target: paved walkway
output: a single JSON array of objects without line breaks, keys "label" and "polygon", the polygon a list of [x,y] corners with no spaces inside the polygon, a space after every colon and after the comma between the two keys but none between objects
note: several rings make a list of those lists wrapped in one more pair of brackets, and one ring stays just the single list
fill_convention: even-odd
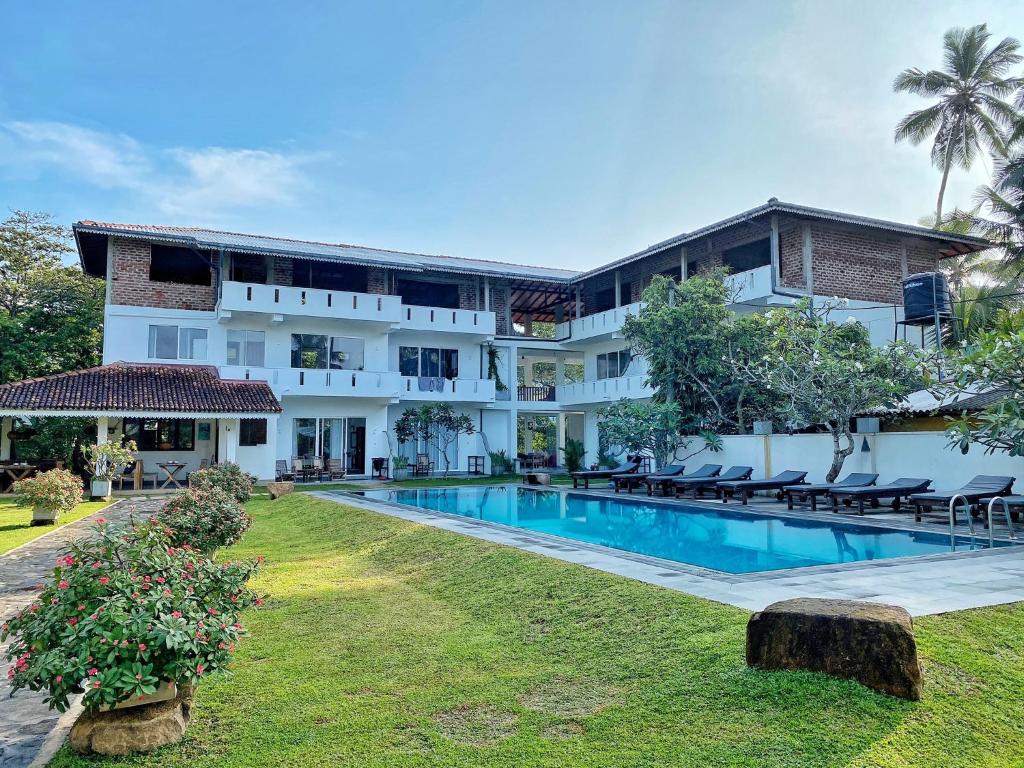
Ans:
[{"label": "paved walkway", "polygon": [[[726,573],[489,522],[360,498],[341,492],[324,491],[313,495],[337,502],[360,506],[382,513],[612,573],[754,611],[776,601],[796,597],[820,597],[863,600],[904,606],[913,616],[1024,601],[1024,545],[971,552],[961,552],[857,562],[741,574]],[[883,512],[863,517],[829,512],[787,511],[784,504],[759,500],[746,507],[731,503],[725,509],[797,519],[829,520],[948,534],[948,524],[939,517],[916,525],[911,515]],[[679,506],[702,506],[722,511],[723,503],[684,501]],[[587,496],[626,499],[631,497],[592,489]],[[968,535],[967,526],[960,525],[957,534]],[[1005,535],[1006,528],[995,528],[997,535]],[[632,498],[648,501],[645,493]],[[986,538],[983,527],[978,534]]]},{"label": "paved walkway", "polygon": [[[89,517],[54,530],[0,557],[0,624],[14,615],[33,600],[37,591],[36,585],[50,578],[57,558],[69,542],[85,534],[91,528],[93,517],[102,516],[114,523],[124,523],[133,514],[154,512],[163,500],[123,500]],[[57,727],[60,714],[43,704],[43,694],[21,689],[11,698],[7,678],[8,663],[2,662],[0,666],[0,768],[24,768],[33,762],[51,732]],[[0,649],[1,653],[9,643],[2,643]]]}]

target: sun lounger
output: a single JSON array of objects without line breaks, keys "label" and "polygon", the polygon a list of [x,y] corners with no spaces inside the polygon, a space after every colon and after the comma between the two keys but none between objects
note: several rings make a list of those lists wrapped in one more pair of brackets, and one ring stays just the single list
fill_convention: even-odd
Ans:
[{"label": "sun lounger", "polygon": [[668,478],[676,477],[682,474],[685,468],[683,464],[668,464],[656,473],[647,474],[631,473],[626,473],[612,477],[616,494],[624,487],[631,494],[634,487],[635,488],[646,482],[650,479],[659,477]]},{"label": "sun lounger", "polygon": [[720,475],[704,478],[695,478],[691,479],[683,478],[673,481],[676,497],[682,496],[688,491],[692,492],[694,500],[698,498],[707,490],[714,491],[719,482],[739,481],[749,479],[753,471],[753,467],[736,465],[730,468]]},{"label": "sun lounger", "polygon": [[915,521],[920,522],[923,514],[932,511],[933,506],[943,507],[943,513],[947,512],[949,504],[953,498],[959,496],[965,498],[968,505],[973,505],[983,498],[1006,494],[1011,492],[1015,478],[1010,476],[998,476],[978,475],[965,485],[957,489],[913,494],[908,501],[915,506]]},{"label": "sun lounger", "polygon": [[807,473],[806,471],[784,471],[770,478],[758,480],[721,481],[715,487],[716,497],[720,497],[723,503],[727,503],[729,497],[739,495],[742,504],[746,506],[750,494],[757,491],[773,490],[777,492],[780,500],[783,487],[790,485],[798,485],[803,483]]},{"label": "sun lounger", "polygon": [[574,489],[578,487],[578,481],[583,480],[585,489],[589,489],[590,480],[609,479],[616,475],[631,473],[636,473],[642,463],[640,458],[636,457],[632,457],[628,461],[613,469],[584,471],[571,473]]},{"label": "sun lounger", "polygon": [[805,484],[783,487],[783,492],[787,499],[788,509],[794,509],[794,500],[805,502],[809,501],[811,510],[816,512],[817,497],[827,495],[833,488],[856,487],[871,487],[877,482],[878,474],[874,473],[852,473],[834,483]]},{"label": "sun lounger", "polygon": [[899,478],[889,483],[875,486],[868,486],[834,489],[828,493],[833,511],[838,511],[838,504],[841,499],[851,503],[856,501],[858,506],[858,513],[864,515],[864,502],[869,501],[873,507],[877,507],[881,498],[891,498],[894,510],[899,511],[901,498],[926,491],[931,483],[931,479],[913,478]]},{"label": "sun lounger", "polygon": [[663,495],[667,496],[672,489],[674,480],[702,480],[717,476],[722,469],[721,465],[713,464],[705,464],[694,472],[684,476],[680,472],[674,475],[669,475],[662,472],[652,475],[648,475],[645,480],[647,487],[647,496],[653,496],[655,490],[660,488]]}]

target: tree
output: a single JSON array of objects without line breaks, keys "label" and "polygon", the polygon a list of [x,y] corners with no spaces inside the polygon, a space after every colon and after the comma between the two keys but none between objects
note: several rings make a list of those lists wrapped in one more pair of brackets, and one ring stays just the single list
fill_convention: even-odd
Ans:
[{"label": "tree", "polygon": [[917,349],[903,342],[895,342],[883,348],[872,347],[866,327],[854,321],[838,324],[829,321],[829,314],[842,304],[836,300],[815,309],[807,299],[795,309],[779,309],[757,316],[768,334],[768,343],[760,356],[732,359],[735,374],[751,384],[767,388],[778,396],[777,415],[785,421],[799,425],[823,425],[833,438],[833,460],[826,478],[831,483],[837,478],[846,459],[855,449],[850,423],[855,416],[870,409],[894,405],[924,382],[924,365]]},{"label": "tree", "polygon": [[764,340],[763,327],[751,316],[737,316],[728,306],[730,298],[722,270],[678,282],[664,276],[655,276],[643,295],[644,306],[638,314],[627,317],[622,330],[635,355],[642,355],[648,362],[648,383],[655,388],[655,402],[677,402],[683,434],[728,430],[744,433],[749,423],[771,409],[770,396],[761,389],[735,377],[728,361],[731,356],[756,355]]},{"label": "tree", "polygon": [[644,455],[652,457],[659,468],[676,461],[683,461],[706,449],[719,450],[722,442],[718,436],[708,432],[702,433],[703,443],[701,449],[685,454],[693,440],[680,432],[681,417],[680,406],[676,402],[652,403],[623,399],[597,410],[599,437],[602,448],[613,453],[625,453],[629,455]]},{"label": "tree", "polygon": [[990,35],[985,24],[966,28],[953,28],[946,32],[943,39],[944,67],[940,70],[906,69],[897,76],[893,85],[893,90],[938,99],[933,105],[906,115],[897,125],[894,136],[897,142],[907,140],[916,145],[932,137],[931,162],[943,172],[936,205],[935,223],[942,222],[943,199],[950,170],[954,164],[969,170],[982,145],[995,155],[1005,155],[1008,132],[1018,117],[1017,111],[1004,99],[1014,94],[1021,85],[1021,79],[1004,77],[1007,70],[1021,60],[1018,40],[1005,38],[991,48],[987,47]]},{"label": "tree", "polygon": [[472,418],[465,414],[457,414],[449,403],[433,403],[414,408],[407,408],[395,422],[394,430],[396,437],[401,444],[412,441],[421,441],[434,447],[444,463],[444,476],[447,477],[450,471],[449,449],[456,443],[460,435],[473,435],[476,431]]},{"label": "tree", "polygon": [[973,443],[984,447],[986,453],[1005,452],[1012,456],[1024,456],[1024,328],[1009,333],[990,332],[981,335],[975,344],[954,360],[949,383],[936,394],[945,395],[967,395],[992,390],[1005,392],[1004,398],[969,416],[965,413],[951,423],[948,432],[951,447],[958,447],[965,455]]}]

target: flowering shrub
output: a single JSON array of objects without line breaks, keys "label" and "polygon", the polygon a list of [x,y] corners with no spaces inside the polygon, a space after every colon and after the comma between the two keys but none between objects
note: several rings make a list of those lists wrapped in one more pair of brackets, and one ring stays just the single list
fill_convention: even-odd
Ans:
[{"label": "flowering shrub", "polygon": [[204,552],[212,552],[218,548],[236,543],[251,525],[251,519],[232,496],[217,486],[203,484],[178,493],[166,502],[158,514],[158,519],[169,531],[170,542],[175,546],[189,545]]},{"label": "flowering shrub", "polygon": [[220,464],[190,474],[190,486],[195,489],[213,486],[218,487],[234,497],[240,503],[244,503],[250,500],[254,480],[252,476],[242,471],[239,464],[229,462]]},{"label": "flowering shrub", "polygon": [[164,528],[152,521],[129,530],[112,530],[101,518],[93,534],[58,559],[52,582],[47,584],[37,599],[0,629],[0,639],[13,638],[4,655],[13,663],[8,675],[12,690],[46,691],[45,701],[54,709],[65,711],[70,693],[86,692],[83,701],[87,710],[114,704],[136,695],[152,693],[162,682],[193,683],[226,667],[244,630],[239,621],[239,612],[262,601],[245,586],[259,562],[215,563],[189,547],[173,547]]},{"label": "flowering shrub", "polygon": [[108,441],[104,443],[89,446],[88,454],[93,466],[93,477],[102,480],[110,480],[135,460],[135,454],[137,447],[135,441],[129,441],[122,446],[119,442]]},{"label": "flowering shrub", "polygon": [[24,506],[39,507],[58,514],[69,512],[82,500],[83,486],[81,479],[72,472],[62,469],[54,469],[15,483],[14,490],[17,495],[17,503]]}]

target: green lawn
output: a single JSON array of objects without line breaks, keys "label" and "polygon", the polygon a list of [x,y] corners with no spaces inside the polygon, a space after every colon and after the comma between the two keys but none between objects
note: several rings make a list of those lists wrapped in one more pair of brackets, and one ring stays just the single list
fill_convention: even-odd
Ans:
[{"label": "green lawn", "polygon": [[78,505],[72,513],[61,515],[56,526],[30,526],[32,511],[30,507],[18,507],[12,497],[0,499],[0,555],[59,527],[95,513],[107,506],[109,502],[84,502]]},{"label": "green lawn", "polygon": [[[182,744],[124,762],[147,766],[348,766],[391,768],[407,766],[930,766],[1003,766],[1024,764],[1024,605],[924,618],[915,623],[927,674],[926,696],[919,704],[890,699],[854,684],[813,674],[752,672],[742,662],[746,611],[400,520],[296,494],[274,502],[259,499],[249,505],[256,524],[230,556],[266,555],[269,562],[257,585],[271,599],[247,619],[253,633],[241,646],[233,675],[203,683],[190,732]],[[52,765],[79,766],[108,764],[75,758],[65,747]]]}]

